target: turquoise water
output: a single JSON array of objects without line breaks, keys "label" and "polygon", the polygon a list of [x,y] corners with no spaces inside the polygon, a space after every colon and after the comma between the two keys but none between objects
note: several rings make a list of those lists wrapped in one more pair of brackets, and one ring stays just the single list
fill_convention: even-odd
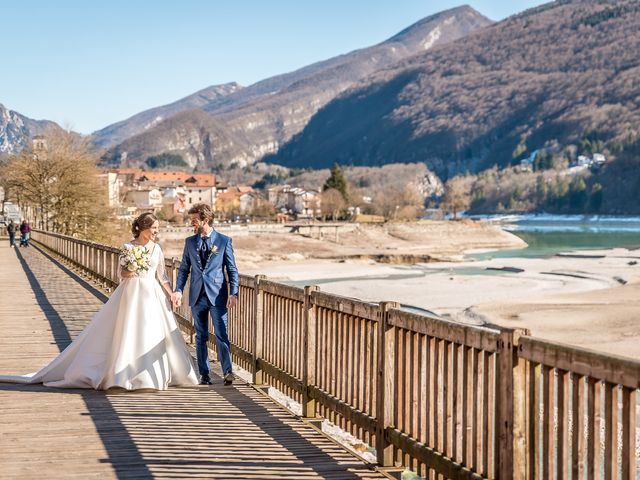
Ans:
[{"label": "turquoise water", "polygon": [[633,249],[640,248],[640,219],[635,217],[587,218],[565,216],[567,217],[550,217],[517,219],[503,227],[523,239],[527,244],[528,248],[468,255],[474,259],[482,260],[494,258],[533,257],[549,257],[558,253],[576,250],[607,249],[621,247]]}]

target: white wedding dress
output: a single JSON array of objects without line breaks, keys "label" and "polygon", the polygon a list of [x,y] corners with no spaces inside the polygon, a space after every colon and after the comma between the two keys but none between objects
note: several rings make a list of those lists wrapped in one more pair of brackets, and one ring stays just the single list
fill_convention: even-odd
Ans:
[{"label": "white wedding dress", "polygon": [[137,276],[123,279],[104,306],[97,312],[91,321],[69,346],[49,364],[35,373],[22,376],[0,376],[0,382],[25,383],[42,383],[47,386],[65,388],[89,388],[104,390],[113,387],[121,387],[128,390],[143,389],[165,390],[169,386],[198,384],[191,357],[157,278],[163,282],[168,281],[164,265],[164,257],[159,245],[155,244],[151,253],[150,268]]}]

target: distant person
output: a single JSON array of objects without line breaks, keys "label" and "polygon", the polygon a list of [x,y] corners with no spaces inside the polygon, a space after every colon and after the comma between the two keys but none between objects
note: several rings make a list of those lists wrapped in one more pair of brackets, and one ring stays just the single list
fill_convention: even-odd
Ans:
[{"label": "distant person", "polygon": [[17,227],[13,220],[10,220],[10,221],[6,228],[9,236],[10,247],[13,248],[15,247],[15,238]]},{"label": "distant person", "polygon": [[29,246],[29,242],[31,229],[27,221],[23,220],[20,226],[20,231],[21,235],[20,244],[21,247],[27,247]]}]

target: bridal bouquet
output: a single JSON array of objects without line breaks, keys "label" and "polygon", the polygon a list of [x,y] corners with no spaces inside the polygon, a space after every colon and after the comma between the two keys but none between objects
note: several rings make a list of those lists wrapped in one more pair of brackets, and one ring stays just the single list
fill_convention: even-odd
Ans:
[{"label": "bridal bouquet", "polygon": [[146,247],[138,245],[127,245],[121,250],[120,259],[120,264],[122,268],[131,272],[135,272],[139,273],[147,271],[150,265],[150,252]]}]

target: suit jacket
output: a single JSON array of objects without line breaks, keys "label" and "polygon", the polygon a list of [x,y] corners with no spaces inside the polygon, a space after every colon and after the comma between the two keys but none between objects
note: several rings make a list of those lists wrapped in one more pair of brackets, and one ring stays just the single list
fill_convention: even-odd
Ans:
[{"label": "suit jacket", "polygon": [[206,264],[203,269],[200,253],[203,241],[201,236],[197,234],[186,239],[182,259],[177,278],[176,291],[182,293],[190,274],[189,306],[193,306],[197,301],[203,289],[213,305],[220,306],[226,306],[229,293],[234,296],[238,295],[239,285],[238,272],[236,267],[231,238],[215,231],[211,235],[211,253]]}]

